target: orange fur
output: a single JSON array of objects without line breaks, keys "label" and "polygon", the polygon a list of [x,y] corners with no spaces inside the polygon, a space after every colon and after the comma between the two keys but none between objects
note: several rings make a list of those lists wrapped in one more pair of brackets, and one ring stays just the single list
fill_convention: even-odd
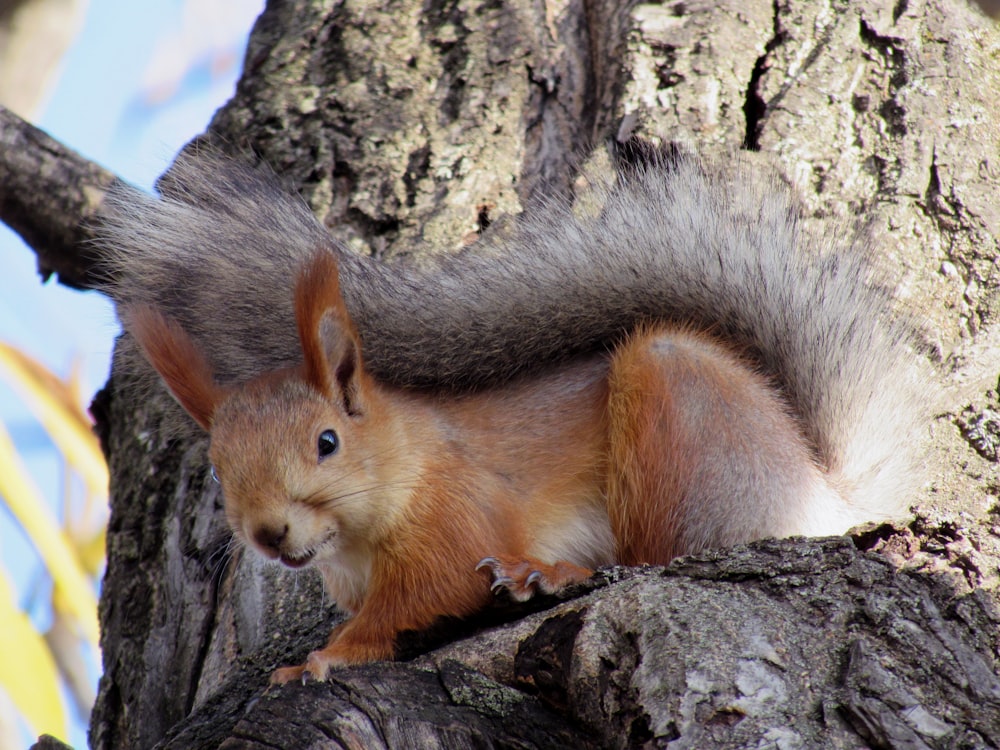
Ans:
[{"label": "orange fur", "polygon": [[305,380],[327,396],[340,398],[348,410],[361,408],[356,401],[361,390],[372,387],[367,383],[367,375],[362,368],[360,346],[356,330],[343,302],[339,285],[339,273],[335,260],[328,254],[320,253],[301,270],[296,289],[296,319],[303,356],[303,365]]},{"label": "orange fur", "polygon": [[[304,665],[277,670],[272,679],[280,683],[305,676],[321,679],[337,665],[391,657],[399,631],[425,628],[441,615],[466,615],[484,606],[490,595],[490,580],[517,598],[560,588],[590,574],[591,568],[614,561],[662,563],[683,552],[781,530],[781,513],[796,514],[797,495],[824,491],[821,476],[793,418],[770,383],[706,335],[664,326],[641,328],[608,356],[590,356],[492,390],[450,397],[398,389],[377,382],[364,371],[360,341],[340,296],[333,257],[318,253],[300,274],[294,297],[304,363],[297,369],[266,374],[236,389],[220,390],[196,347],[179,328],[146,309],[133,313],[131,328],[177,398],[212,435],[210,455],[223,485],[227,517],[235,532],[263,554],[293,567],[312,564],[319,570],[332,597],[355,617],[335,630],[325,648],[312,653]],[[727,516],[743,501],[752,508],[735,526]]]},{"label": "orange fur", "polygon": [[608,514],[622,564],[664,563],[678,555],[780,533],[786,514],[791,520],[804,512],[813,495],[829,492],[801,430],[774,386],[731,350],[703,333],[663,326],[642,327],[613,353],[610,380]]},{"label": "orange fur", "polygon": [[[396,634],[402,631],[425,629],[444,613],[463,617],[480,609],[488,602],[489,590],[475,570],[478,550],[495,542],[495,532],[469,507],[444,496],[427,493],[419,496],[414,507],[408,509],[405,524],[374,549],[372,578],[367,594],[353,618],[336,629],[325,648],[310,654],[305,665],[278,670],[271,679],[278,683],[300,678],[304,670],[317,679],[323,679],[331,667],[393,657]],[[441,517],[453,518],[455,533],[443,535],[439,528]]]},{"label": "orange fur", "polygon": [[214,383],[210,366],[203,353],[176,323],[168,320],[156,310],[148,306],[137,306],[122,311],[121,316],[125,325],[138,342],[148,360],[165,381],[175,398],[203,429],[210,431],[215,408],[226,396],[226,390]]}]

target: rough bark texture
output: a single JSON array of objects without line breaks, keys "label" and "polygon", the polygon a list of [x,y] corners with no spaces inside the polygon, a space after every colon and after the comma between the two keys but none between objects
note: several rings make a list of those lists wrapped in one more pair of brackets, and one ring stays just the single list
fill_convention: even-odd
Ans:
[{"label": "rough bark texture", "polygon": [[985,633],[995,630],[999,618],[988,598],[972,592],[958,597],[948,579],[917,572],[913,562],[924,557],[911,533],[882,528],[857,539],[890,555],[862,552],[847,539],[769,543],[684,559],[664,569],[606,571],[584,587],[579,598],[406,662],[341,670],[327,684],[293,685],[265,692],[242,674],[169,735],[163,748],[213,747],[225,741],[228,747],[653,747],[676,741],[680,747],[995,747],[1000,741],[1000,684]]},{"label": "rough bark texture", "polygon": [[[254,30],[239,91],[211,124],[210,138],[258,151],[301,192],[334,233],[359,251],[380,254],[448,251],[489,223],[552,191],[572,192],[576,165],[606,138],[624,129],[691,143],[704,150],[748,148],[770,153],[818,219],[829,214],[859,214],[883,230],[884,256],[900,300],[921,326],[945,387],[944,405],[933,431],[932,484],[909,528],[870,530],[854,539],[770,542],[680,561],[665,570],[611,571],[580,597],[428,653],[420,638],[404,649],[413,660],[339,671],[329,683],[266,690],[266,673],[322,644],[334,617],[312,577],[279,572],[230,547],[216,488],[208,479],[203,440],[168,442],[156,430],[168,403],[162,392],[138,399],[121,367],[96,405],[114,478],[108,569],[101,606],[105,669],[90,735],[93,747],[424,747],[1000,747],[997,480],[1000,270],[1000,105],[1000,29],[960,0],[897,3],[746,0],[631,5],[598,0],[545,4],[517,0],[408,3],[272,0]],[[504,615],[503,607],[475,623],[447,625],[438,638],[467,634]]]},{"label": "rough bark texture", "polygon": [[25,242],[36,250],[39,274],[45,282],[54,272],[61,283],[76,288],[92,288],[97,279],[96,256],[89,244],[94,238],[94,219],[105,194],[115,179],[114,175],[67,148],[0,105],[0,219],[21,235]]}]

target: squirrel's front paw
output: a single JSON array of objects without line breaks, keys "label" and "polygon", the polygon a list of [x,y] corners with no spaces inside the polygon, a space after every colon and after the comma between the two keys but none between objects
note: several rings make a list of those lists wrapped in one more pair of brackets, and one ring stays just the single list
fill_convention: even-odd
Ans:
[{"label": "squirrel's front paw", "polygon": [[520,559],[490,556],[483,559],[476,565],[476,570],[488,570],[491,576],[491,591],[495,594],[505,589],[513,600],[522,602],[532,598],[536,593],[553,594],[572,584],[585,580],[593,575],[593,571],[564,561],[559,561],[550,565],[531,558]]},{"label": "squirrel's front paw", "polygon": [[271,685],[281,685],[296,681],[301,680],[302,676],[305,671],[305,664],[299,666],[278,668],[272,674],[269,681]]},{"label": "squirrel's front paw", "polygon": [[280,685],[295,681],[300,681],[304,684],[311,681],[325,681],[331,669],[342,664],[342,660],[329,654],[326,650],[310,652],[305,663],[299,666],[279,668],[272,673],[269,684]]}]

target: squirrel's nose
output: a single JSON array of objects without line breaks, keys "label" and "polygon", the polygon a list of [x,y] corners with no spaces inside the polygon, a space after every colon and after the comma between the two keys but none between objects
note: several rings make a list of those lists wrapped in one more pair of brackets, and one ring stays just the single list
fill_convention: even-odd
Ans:
[{"label": "squirrel's nose", "polygon": [[252,537],[254,542],[270,556],[273,558],[279,556],[282,542],[287,536],[289,529],[288,525],[286,524],[280,527],[272,526],[259,526],[253,530]]}]

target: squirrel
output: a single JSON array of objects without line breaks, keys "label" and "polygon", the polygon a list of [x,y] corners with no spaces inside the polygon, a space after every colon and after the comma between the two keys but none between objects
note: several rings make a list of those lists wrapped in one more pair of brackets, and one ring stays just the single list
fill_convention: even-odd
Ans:
[{"label": "squirrel", "polygon": [[103,241],[123,325],[180,404],[210,436],[209,456],[234,534],[260,553],[291,568],[316,567],[337,606],[352,614],[304,664],[275,671],[272,682],[324,677],[336,666],[393,657],[398,633],[426,628],[442,615],[466,616],[480,609],[502,588],[519,601],[582,580],[603,564],[664,564],[677,556],[767,537],[840,534],[861,522],[899,516],[919,480],[920,445],[929,393],[913,337],[874,277],[867,235],[835,228],[819,236],[806,235],[790,192],[744,163],[715,164],[688,153],[635,141],[617,145],[615,174],[593,185],[587,202],[553,201],[527,210],[506,231],[488,232],[469,247],[419,265],[362,258],[335,242],[300,199],[284,191],[273,174],[212,151],[182,153],[154,197],[121,186],[108,207]]}]

